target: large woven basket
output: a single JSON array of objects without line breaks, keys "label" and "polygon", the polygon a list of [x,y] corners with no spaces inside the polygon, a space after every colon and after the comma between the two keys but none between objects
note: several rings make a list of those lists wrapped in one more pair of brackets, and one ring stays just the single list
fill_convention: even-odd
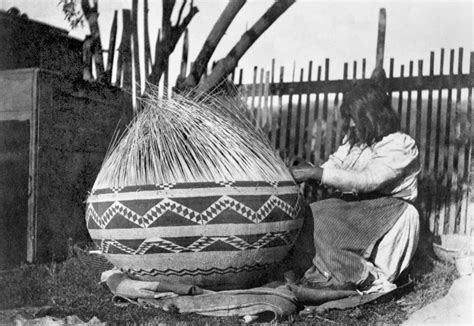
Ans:
[{"label": "large woven basket", "polygon": [[133,277],[142,280],[166,280],[192,284],[211,289],[231,289],[255,286],[264,281],[260,277],[277,265],[287,254],[296,239],[303,220],[299,213],[301,200],[297,186],[293,181],[271,182],[245,182],[213,183],[215,182],[138,186],[115,189],[95,189],[88,199],[86,221],[90,236],[109,261]]}]

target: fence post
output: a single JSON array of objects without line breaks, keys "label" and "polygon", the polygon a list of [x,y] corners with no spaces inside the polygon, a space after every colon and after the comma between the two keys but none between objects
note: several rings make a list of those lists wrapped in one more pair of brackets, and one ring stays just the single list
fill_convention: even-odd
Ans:
[{"label": "fence post", "polygon": [[376,59],[376,63],[375,68],[378,68],[383,69],[384,51],[385,42],[386,20],[386,12],[385,8],[381,8],[379,12],[378,34],[377,40]]}]

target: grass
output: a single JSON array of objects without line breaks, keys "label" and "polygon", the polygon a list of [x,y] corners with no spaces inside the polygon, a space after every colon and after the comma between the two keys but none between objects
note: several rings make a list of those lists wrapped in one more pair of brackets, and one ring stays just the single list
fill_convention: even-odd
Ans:
[{"label": "grass", "polygon": [[[111,293],[106,286],[99,283],[99,274],[96,269],[87,269],[82,261],[73,256],[62,263],[54,263],[38,265],[24,265],[14,270],[0,272],[0,323],[11,321],[14,316],[19,313],[26,318],[35,318],[49,316],[61,318],[72,315],[76,315],[86,322],[95,316],[101,320],[113,323],[154,324],[162,323],[169,324],[193,324],[220,325],[239,324],[238,318],[226,318],[206,317],[193,314],[179,314],[166,312],[156,309],[144,308],[133,305],[118,307],[113,305]],[[412,268],[413,288],[402,296],[379,302],[375,302],[354,308],[343,310],[332,310],[315,316],[303,318],[296,314],[281,322],[288,325],[313,324],[331,325],[335,323],[353,324],[358,323],[401,323],[413,312],[445,295],[457,275],[454,265],[441,263],[425,252],[423,248],[415,257]]]}]

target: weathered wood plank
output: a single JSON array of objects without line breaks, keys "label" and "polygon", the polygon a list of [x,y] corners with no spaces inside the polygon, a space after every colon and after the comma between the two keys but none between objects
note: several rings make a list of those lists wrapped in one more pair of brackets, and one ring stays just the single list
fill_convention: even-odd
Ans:
[{"label": "weathered wood plank", "polygon": [[[412,117],[412,90],[409,90],[408,93],[407,100],[406,115],[406,119],[405,132],[409,134],[414,138],[416,138],[415,125],[413,121],[414,117]],[[413,78],[413,61],[409,61],[409,78]]]},{"label": "weathered wood plank", "polygon": [[[283,93],[279,91],[278,96],[278,108],[279,112],[278,119],[278,127],[279,137],[277,137],[277,144],[276,148],[280,151],[281,155],[286,145],[286,138],[285,134],[286,126],[286,115],[284,115],[283,110]],[[282,65],[280,68],[279,81],[279,85],[283,84],[284,80],[284,68]],[[278,89],[281,90],[280,86]]]},{"label": "weathered wood plank", "polygon": [[[315,139],[313,148],[314,154],[314,159],[313,163],[319,165],[324,158],[323,158],[321,150],[322,145],[323,131],[323,124],[322,113],[320,109],[322,106],[320,102],[321,98],[319,93],[316,93],[315,105],[315,109],[316,127],[312,130],[312,134]],[[318,65],[317,80],[320,81],[321,79],[322,71],[322,67]]]},{"label": "weathered wood plank", "polygon": [[[455,206],[455,216],[454,233],[460,233],[461,225],[461,213],[462,199],[463,183],[464,161],[464,151],[462,150],[461,143],[463,142],[464,138],[462,107],[461,99],[462,95],[461,88],[456,88],[456,99],[453,128],[454,148],[454,154],[453,163],[454,169],[453,182]],[[458,48],[458,65],[457,74],[462,74],[463,52],[463,48]]]},{"label": "weathered wood plank", "polygon": [[[287,146],[286,147],[285,157],[289,157],[293,154],[294,150],[294,130],[295,120],[294,115],[295,111],[293,107],[293,97],[294,95],[292,91],[288,96],[287,115],[286,141]],[[295,80],[295,64],[293,65],[292,78],[292,82],[296,81]]]},{"label": "weathered wood plank", "polygon": [[[306,161],[311,162],[314,160],[314,155],[312,146],[313,140],[313,130],[315,122],[316,105],[316,97],[314,100],[314,106],[312,110],[311,103],[312,97],[310,93],[307,93],[307,109],[308,117],[306,125],[306,134],[305,136],[306,152],[304,157]],[[312,67],[313,63],[314,62],[310,61],[309,66],[308,81],[312,81],[312,72],[313,68]]]},{"label": "weathered wood plank", "polygon": [[[436,131],[437,129],[435,152],[435,164],[437,184],[441,185],[444,175],[444,152],[441,147],[444,142],[446,117],[446,110],[443,110],[443,88],[438,88],[438,98],[437,107],[438,117]],[[435,228],[435,234],[443,234],[444,230],[444,214],[442,214],[441,209],[444,208],[442,200],[444,191],[441,187],[436,187],[435,191],[436,195],[436,205]],[[442,48],[440,52],[440,58],[439,75],[444,76],[444,48]]]},{"label": "weathered wood plank", "polygon": [[[473,236],[474,202],[471,198],[472,194],[473,179],[474,167],[474,152],[472,149],[472,137],[468,137],[464,150],[465,150],[465,165],[464,176],[467,181],[465,196],[465,207],[463,211],[465,218],[466,216],[465,225],[465,234]],[[472,95],[473,87],[468,88],[467,107],[467,117],[468,127],[467,134],[472,135],[474,131],[473,122],[473,116],[472,112],[473,102],[473,97]],[[474,52],[470,52],[470,58],[469,71],[471,75],[474,75]]]},{"label": "weathered wood plank", "polygon": [[[304,115],[302,104],[302,100],[303,94],[299,92],[298,97],[295,125],[295,139],[294,137],[295,148],[293,154],[297,156],[302,157],[302,152],[304,132],[304,125],[301,124],[305,124],[304,123],[304,119],[301,118],[305,116]],[[304,82],[304,69],[300,69],[300,82]]]}]

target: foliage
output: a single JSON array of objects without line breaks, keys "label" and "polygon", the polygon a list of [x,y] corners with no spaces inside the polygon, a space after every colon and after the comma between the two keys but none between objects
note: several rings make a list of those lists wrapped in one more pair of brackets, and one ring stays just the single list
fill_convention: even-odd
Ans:
[{"label": "foliage", "polygon": [[83,27],[84,25],[84,12],[83,14],[81,7],[79,2],[78,4],[78,0],[59,0],[58,6],[61,5],[66,19],[70,25],[72,29],[79,27],[77,26]]}]

